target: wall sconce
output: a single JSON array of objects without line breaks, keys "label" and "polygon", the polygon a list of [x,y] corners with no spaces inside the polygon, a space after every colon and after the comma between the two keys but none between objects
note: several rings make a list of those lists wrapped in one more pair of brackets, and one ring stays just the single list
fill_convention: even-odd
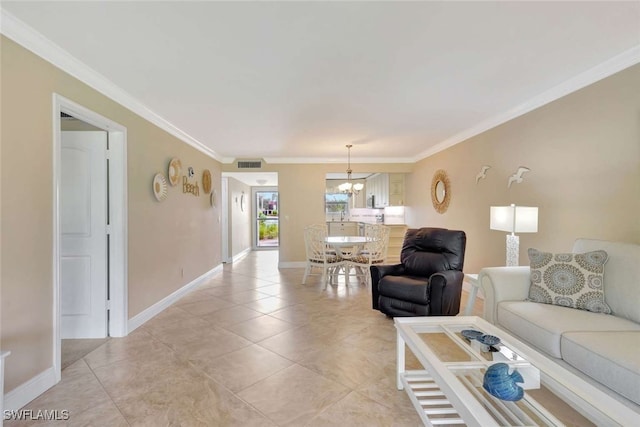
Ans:
[{"label": "wall sconce", "polygon": [[530,207],[516,206],[512,204],[509,206],[490,207],[490,229],[509,232],[506,237],[506,266],[519,266],[519,237],[514,233],[536,233],[538,226],[538,207]]}]

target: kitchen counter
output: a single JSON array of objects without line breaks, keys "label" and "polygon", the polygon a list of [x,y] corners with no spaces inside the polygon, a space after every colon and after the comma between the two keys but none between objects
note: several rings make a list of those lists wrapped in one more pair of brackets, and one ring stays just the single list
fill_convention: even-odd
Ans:
[{"label": "kitchen counter", "polygon": [[346,221],[328,221],[327,223],[329,236],[359,236],[364,234],[364,222]]}]

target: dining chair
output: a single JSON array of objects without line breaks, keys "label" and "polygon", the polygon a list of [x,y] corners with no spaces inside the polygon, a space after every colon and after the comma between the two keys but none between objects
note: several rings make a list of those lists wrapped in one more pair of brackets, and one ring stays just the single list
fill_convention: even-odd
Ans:
[{"label": "dining chair", "polygon": [[[329,280],[333,281],[337,273],[337,269],[343,266],[344,260],[333,251],[328,250],[325,240],[328,234],[326,225],[322,226],[316,225],[311,225],[304,228],[304,233],[306,256],[306,267],[302,283],[305,284],[308,276],[322,274],[322,282],[326,287]],[[321,272],[314,272],[314,270],[321,270]]]},{"label": "dining chair", "polygon": [[355,273],[354,275],[365,282],[369,287],[371,283],[370,267],[373,265],[384,264],[387,256],[390,228],[380,224],[365,224],[364,236],[369,240],[364,245],[360,251],[346,258],[345,263],[348,269],[353,268]]}]

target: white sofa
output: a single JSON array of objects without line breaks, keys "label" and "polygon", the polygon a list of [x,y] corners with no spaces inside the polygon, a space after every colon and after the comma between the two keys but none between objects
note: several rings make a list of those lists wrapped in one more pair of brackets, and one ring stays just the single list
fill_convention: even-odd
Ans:
[{"label": "white sofa", "polygon": [[530,282],[529,267],[495,267],[481,269],[478,279],[485,295],[484,318],[536,348],[567,368],[587,379],[635,410],[640,412],[640,245],[589,239],[577,239],[571,252],[580,253],[603,249],[608,253],[609,258],[605,265],[604,280],[605,301],[613,311],[611,315],[527,301]]}]

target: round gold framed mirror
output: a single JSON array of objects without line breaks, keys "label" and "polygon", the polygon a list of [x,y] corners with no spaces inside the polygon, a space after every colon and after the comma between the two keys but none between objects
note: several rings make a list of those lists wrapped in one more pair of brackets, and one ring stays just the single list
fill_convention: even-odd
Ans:
[{"label": "round gold framed mirror", "polygon": [[438,213],[443,214],[448,208],[451,197],[451,188],[449,178],[444,170],[437,170],[433,177],[431,187],[431,197],[434,208]]}]

